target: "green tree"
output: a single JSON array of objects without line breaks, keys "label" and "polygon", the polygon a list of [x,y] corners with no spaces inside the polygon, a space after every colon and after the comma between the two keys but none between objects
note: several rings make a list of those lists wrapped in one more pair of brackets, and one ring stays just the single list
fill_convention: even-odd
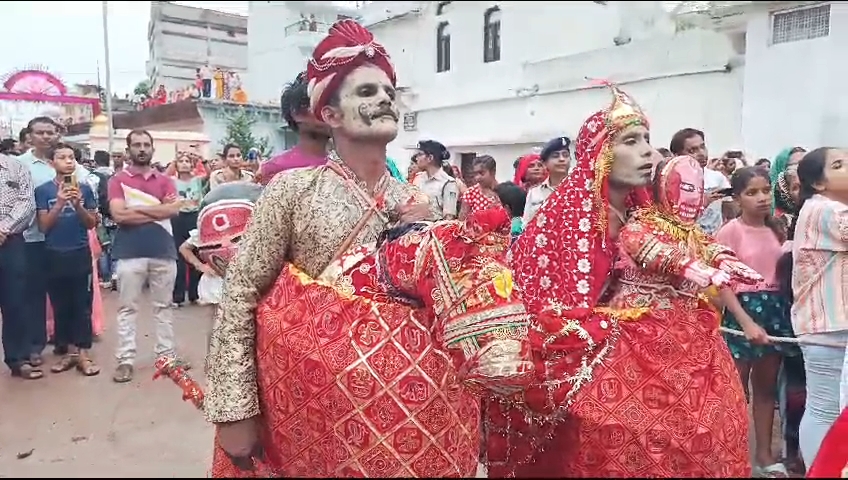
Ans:
[{"label": "green tree", "polygon": [[138,83],[135,87],[133,92],[135,96],[136,95],[150,96],[152,88],[151,82],[148,80],[143,80]]},{"label": "green tree", "polygon": [[226,136],[222,139],[220,143],[222,147],[230,143],[237,145],[241,149],[242,155],[246,157],[251,148],[256,148],[263,159],[267,159],[271,155],[270,140],[266,137],[255,137],[252,131],[258,120],[250,115],[244,108],[239,108],[236,114],[230,117],[226,129]]}]

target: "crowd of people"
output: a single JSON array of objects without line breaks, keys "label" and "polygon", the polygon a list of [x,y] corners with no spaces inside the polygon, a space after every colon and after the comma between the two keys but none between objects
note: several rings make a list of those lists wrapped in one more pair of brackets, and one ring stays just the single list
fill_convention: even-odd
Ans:
[{"label": "crowd of people", "polygon": [[[139,307],[146,287],[156,325],[156,354],[181,364],[172,327],[172,309],[188,301],[217,304],[207,363],[206,417],[217,426],[215,475],[245,474],[266,461],[277,474],[287,469],[345,476],[470,475],[467,463],[478,454],[431,446],[426,467],[414,457],[426,446],[422,439],[406,452],[386,434],[401,435],[400,401],[417,434],[447,442],[450,422],[474,419],[478,439],[490,476],[732,476],[783,477],[809,469],[848,396],[846,305],[848,301],[848,151],[836,148],[787,148],[774,158],[749,162],[740,150],[710,158],[704,131],[684,127],[672,137],[668,149],[651,147],[648,119],[635,102],[612,85],[614,102],[588,119],[575,140],[562,135],[515,161],[513,182],[496,181],[504,160],[479,155],[466,176],[450,163],[449,149],[435,139],[420,140],[405,177],[386,156],[386,146],[397,134],[394,69],[384,49],[359,25],[347,19],[333,27],[307,67],[283,92],[281,113],[300,139],[294,148],[265,162],[246,162],[238,145],[226,145],[216,163],[184,151],[162,169],[152,165],[155,138],[145,130],[131,131],[121,156],[96,151],[89,166],[75,147],[62,142],[55,123],[46,116],[32,119],[17,143],[6,141],[0,165],[0,304],[5,362],[15,377],[42,379],[43,350],[52,341],[59,359],[50,371],[77,370],[88,377],[100,371],[90,351],[103,322],[96,274],[119,292],[115,382],[132,381]],[[412,362],[429,372],[424,358],[402,353],[424,340],[400,335],[424,313],[407,314],[379,344],[393,348],[397,358],[366,351],[382,325],[339,326],[331,308],[319,318],[293,318],[294,279],[313,278],[354,291],[358,285],[326,276],[351,248],[409,234],[406,246],[423,242],[424,221],[457,220],[478,235],[482,218],[503,207],[509,217],[511,275],[491,274],[498,296],[523,302],[506,339],[526,341],[540,371],[523,396],[459,406],[449,383],[469,370],[445,364],[442,379],[418,392],[419,400],[440,397],[440,411],[414,410],[407,395],[416,370],[400,373],[399,364]],[[232,183],[262,184],[262,197],[226,271],[198,256],[198,214],[207,192]],[[451,293],[432,291],[439,326],[460,318],[466,333],[503,313],[503,306],[462,316],[470,306],[468,274],[450,276]],[[314,456],[331,434],[314,424],[288,433],[262,419],[306,409],[312,414],[346,416],[347,408],[355,410],[333,455]],[[416,270],[388,279],[387,264],[357,270],[362,275],[382,275],[368,284],[411,309],[425,310],[410,293],[425,254],[407,258]],[[283,348],[267,331],[318,321]],[[785,451],[772,451],[774,408],[779,407]],[[479,255],[480,269],[491,268],[507,257]],[[753,411],[753,456],[748,451],[748,404]],[[323,376],[352,397],[332,397]],[[490,291],[472,295],[478,306],[494,300]],[[469,356],[482,346],[482,335],[463,347]],[[449,273],[462,262],[453,256],[441,265]],[[294,351],[284,362],[267,351]],[[321,340],[319,329],[343,340]],[[311,343],[327,350],[307,355]],[[55,325],[48,338],[48,309]],[[371,430],[385,434],[368,441]]]},{"label": "crowd of people", "polygon": [[170,354],[175,348],[170,309],[187,303],[215,303],[218,299],[214,286],[203,299],[199,287],[202,273],[213,279],[219,274],[189,254],[177,255],[180,246],[189,241],[196,227],[201,201],[208,191],[226,183],[258,181],[258,161],[246,161],[239,147],[229,143],[215,159],[206,161],[195,152],[179,151],[169,165],[152,164],[154,141],[150,133],[139,129],[126,136],[126,150],[117,152],[96,151],[88,158],[79,147],[62,142],[60,125],[47,116],[31,119],[17,141],[3,141],[6,182],[2,209],[8,217],[2,249],[11,263],[3,264],[3,339],[5,362],[15,376],[31,380],[43,378],[44,349],[51,343],[58,360],[50,369],[55,374],[75,368],[86,376],[98,375],[100,369],[91,354],[92,344],[105,332],[101,288],[119,292],[120,304],[116,325],[119,341],[115,382],[131,381],[135,354],[135,327],[144,289],[149,290],[157,334],[156,354]]}]

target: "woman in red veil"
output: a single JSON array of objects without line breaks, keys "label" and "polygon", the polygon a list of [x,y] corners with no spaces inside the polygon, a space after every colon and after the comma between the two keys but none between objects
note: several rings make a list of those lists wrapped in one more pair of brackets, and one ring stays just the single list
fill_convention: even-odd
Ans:
[{"label": "woman in red veil", "polygon": [[[679,296],[664,292],[696,279],[704,286],[728,281],[731,274],[744,279],[747,272],[730,254],[701,238],[704,258],[698,258],[686,248],[688,237],[680,242],[655,233],[649,220],[660,211],[651,209],[649,191],[632,183],[629,189],[610,182],[612,170],[630,162],[635,170],[652,168],[643,164],[636,165],[621,147],[647,141],[648,120],[634,101],[613,86],[613,104],[591,116],[580,130],[576,144],[576,165],[566,181],[550,197],[512,249],[512,267],[529,312],[537,315],[529,336],[536,353],[537,384],[528,389],[520,400],[491,400],[488,407],[486,459],[490,477],[729,477],[750,475],[747,440],[747,414],[741,388],[730,354],[717,330],[719,323],[716,312],[697,296],[697,287]],[[650,271],[658,285],[638,285],[633,292],[616,290],[629,279],[637,283],[645,278],[615,278],[613,274],[617,256],[631,261],[620,275]],[[635,217],[627,222],[621,200],[627,194]],[[695,226],[682,225],[677,233],[697,231]],[[676,211],[664,214],[674,219]]]},{"label": "woman in red veil", "polygon": [[523,156],[518,159],[518,164],[515,173],[513,183],[519,186],[527,192],[533,187],[543,182],[547,175],[543,163],[539,154],[535,153],[531,153]]}]

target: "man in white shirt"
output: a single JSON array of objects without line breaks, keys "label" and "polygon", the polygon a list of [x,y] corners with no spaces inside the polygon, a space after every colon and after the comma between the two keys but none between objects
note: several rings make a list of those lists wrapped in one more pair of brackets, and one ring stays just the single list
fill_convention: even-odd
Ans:
[{"label": "man in white shirt", "polygon": [[703,131],[692,128],[684,128],[673,135],[669,148],[674,155],[687,155],[695,157],[704,169],[704,188],[709,204],[705,209],[698,221],[699,226],[708,234],[713,235],[724,223],[722,212],[722,204],[727,195],[723,194],[722,190],[730,188],[730,181],[720,172],[707,168],[708,158],[708,152]]},{"label": "man in white shirt", "polygon": [[540,184],[530,189],[527,194],[525,212],[522,218],[524,225],[528,224],[540,207],[556,188],[567,176],[571,167],[570,141],[569,137],[558,137],[549,141],[541,151],[540,157],[548,172],[548,177]]},{"label": "man in white shirt", "polygon": [[459,190],[457,182],[454,178],[447,174],[444,168],[444,164],[450,157],[450,153],[442,143],[432,140],[424,140],[419,142],[417,151],[414,157],[416,163],[422,172],[415,177],[412,184],[420,189],[429,197],[435,199],[443,219],[455,219],[459,212]]}]

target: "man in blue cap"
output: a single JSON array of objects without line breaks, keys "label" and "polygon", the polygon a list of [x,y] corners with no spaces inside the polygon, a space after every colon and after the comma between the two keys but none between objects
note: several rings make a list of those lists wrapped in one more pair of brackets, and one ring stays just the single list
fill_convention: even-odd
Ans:
[{"label": "man in blue cap", "polygon": [[552,139],[545,145],[540,154],[541,159],[547,170],[548,176],[546,180],[528,191],[523,221],[526,226],[544,202],[556,188],[568,175],[571,163],[571,155],[570,148],[571,140],[564,136]]}]

